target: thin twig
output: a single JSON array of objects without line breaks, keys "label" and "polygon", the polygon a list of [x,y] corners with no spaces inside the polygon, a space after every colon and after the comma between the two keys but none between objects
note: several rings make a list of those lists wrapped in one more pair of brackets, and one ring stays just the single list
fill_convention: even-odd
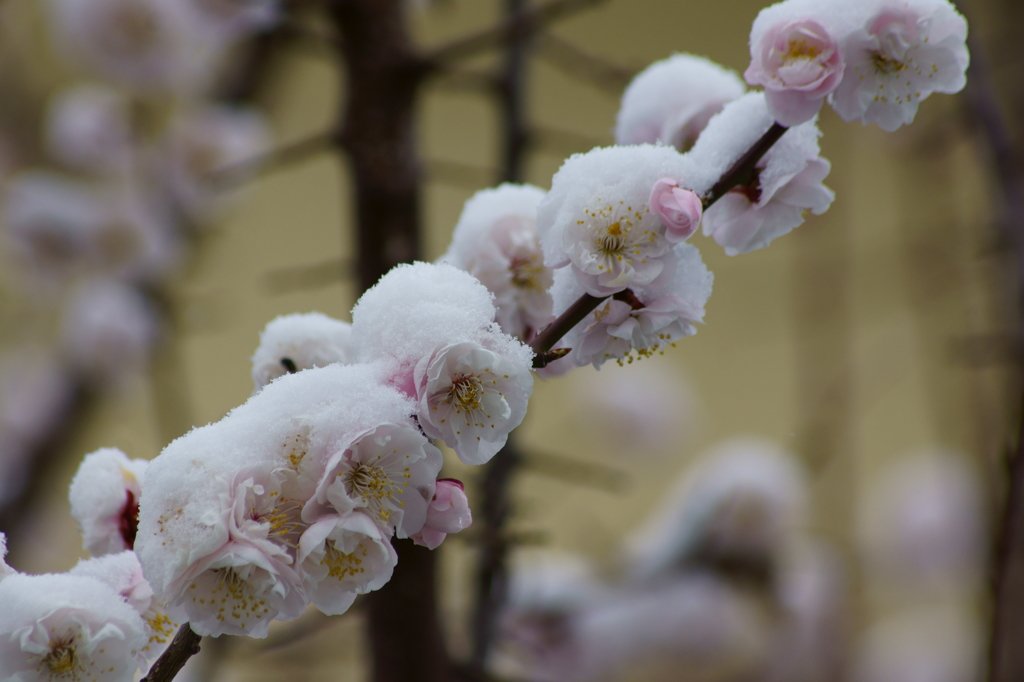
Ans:
[{"label": "thin twig", "polygon": [[544,32],[539,36],[538,45],[539,56],[569,75],[584,80],[613,95],[618,97],[636,74],[636,70],[609,61],[583,49],[551,32]]},{"label": "thin twig", "polygon": [[552,0],[545,4],[530,8],[514,17],[507,19],[500,24],[436,49],[425,57],[426,63],[434,68],[445,63],[474,56],[483,51],[501,46],[514,38],[519,32],[545,26],[559,19],[590,8],[604,0]]},{"label": "thin twig", "polygon": [[[788,128],[774,122],[771,127],[751,146],[715,184],[703,199],[705,209],[712,205],[734,187],[751,184],[756,176],[756,165],[768,150],[782,137]],[[569,331],[582,321],[608,297],[596,297],[585,294],[537,335],[530,344],[535,354],[534,369],[543,368],[553,360],[549,352]]]},{"label": "thin twig", "polygon": [[184,666],[191,657],[199,653],[201,637],[192,631],[188,622],[180,627],[169,646],[153,665],[148,674],[139,682],[170,682]]},{"label": "thin twig", "polygon": [[338,143],[337,132],[329,131],[315,134],[309,137],[296,141],[246,160],[238,162],[211,172],[208,177],[208,181],[224,190],[243,183],[256,176],[279,170],[308,159],[318,154],[336,147]]}]

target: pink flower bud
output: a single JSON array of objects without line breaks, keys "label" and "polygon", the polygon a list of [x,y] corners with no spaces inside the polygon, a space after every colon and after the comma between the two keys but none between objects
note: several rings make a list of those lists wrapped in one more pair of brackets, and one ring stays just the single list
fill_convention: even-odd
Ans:
[{"label": "pink flower bud", "polygon": [[764,86],[767,103],[772,116],[782,125],[793,126],[809,121],[819,110],[824,99],[839,86],[845,67],[843,56],[836,39],[818,22],[807,19],[772,24],[751,47],[751,63],[743,76],[749,84]]},{"label": "pink flower bud", "polygon": [[698,229],[703,211],[701,200],[694,192],[681,188],[677,182],[669,178],[663,178],[655,183],[651,191],[649,202],[650,211],[658,216],[661,222],[666,228],[666,240],[675,244],[686,240]]},{"label": "pink flower bud", "polygon": [[436,484],[435,495],[428,508],[426,522],[421,531],[412,537],[415,543],[433,549],[440,545],[447,534],[459,532],[472,524],[472,518],[463,484],[455,479],[437,479]]}]

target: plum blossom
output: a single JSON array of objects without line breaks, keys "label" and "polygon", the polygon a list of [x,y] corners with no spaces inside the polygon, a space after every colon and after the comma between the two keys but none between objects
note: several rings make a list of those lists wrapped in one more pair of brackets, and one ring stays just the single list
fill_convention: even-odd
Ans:
[{"label": "plum blossom", "polygon": [[711,117],[720,110],[725,103],[742,95],[746,88],[736,73],[704,58],[688,54],[676,54],[668,58],[651,64],[636,76],[625,90],[618,115],[615,136],[617,144],[624,145],[650,143],[662,143],[684,151],[691,147]]},{"label": "plum blossom", "polygon": [[157,657],[171,640],[181,620],[171,615],[165,605],[155,597],[153,589],[145,578],[137,557],[130,549],[114,554],[108,554],[98,558],[82,560],[68,572],[72,575],[80,575],[94,578],[107,585],[120,595],[122,599],[142,617],[148,639],[147,643],[141,650],[141,654],[148,659]]},{"label": "plum blossom", "polygon": [[749,84],[764,86],[768,110],[777,122],[786,126],[794,126],[810,120],[819,111],[824,99],[838,87],[843,75],[845,63],[836,37],[820,23],[809,17],[776,23],[763,31],[756,42],[751,41],[751,64],[743,75]]},{"label": "plum blossom", "polygon": [[390,579],[398,558],[387,534],[362,509],[343,515],[326,515],[316,520],[303,534],[299,541],[298,560],[307,583],[307,592],[313,604],[327,615],[344,613],[352,603],[356,595],[379,589]]},{"label": "plum blossom", "polygon": [[[830,162],[819,157],[818,139],[821,134],[813,120],[787,131],[757,164],[755,179],[748,185],[734,188],[705,211],[702,220],[704,235],[710,235],[731,256],[766,247],[775,239],[802,224],[807,211],[820,215],[828,209],[834,198],[834,192],[820,183],[830,171]],[[723,136],[743,130],[741,137],[755,138],[772,124],[763,93],[752,93],[731,103],[711,121],[704,135],[687,157],[694,166],[727,167],[742,153],[735,149],[736,156],[731,159],[733,148],[726,155],[713,144]]]},{"label": "plum blossom", "polygon": [[216,636],[223,633],[264,637],[271,619],[289,620],[299,616],[306,604],[300,577],[293,567],[294,559],[291,553],[301,529],[297,507],[281,496],[282,473],[252,470],[239,472],[230,484],[222,485],[219,508],[211,509],[201,520],[216,530],[225,542],[217,550],[192,564],[167,587],[171,606],[181,608],[197,634]]},{"label": "plum blossom", "polygon": [[260,335],[260,344],[252,358],[252,378],[257,391],[274,379],[285,374],[323,366],[333,363],[349,363],[354,355],[350,345],[351,325],[319,313],[283,315],[269,322]]},{"label": "plum blossom", "polygon": [[649,202],[649,209],[657,215],[666,229],[666,239],[672,243],[678,243],[690,237],[698,229],[703,209],[700,198],[694,192],[681,188],[677,182],[670,178],[664,178],[655,183],[651,191]]},{"label": "plum blossom", "polygon": [[151,305],[138,289],[112,280],[86,281],[72,293],[63,319],[61,346],[64,355],[76,372],[91,381],[116,385],[144,367],[158,332],[156,315]]},{"label": "plum blossom", "polygon": [[772,442],[750,439],[736,439],[722,443],[703,455],[680,479],[641,529],[629,539],[627,550],[631,580],[642,582],[677,573],[692,563],[746,565],[756,568],[772,564],[798,530],[807,502],[806,472],[792,454]]},{"label": "plum blossom", "polygon": [[492,351],[476,343],[457,343],[440,349],[431,356],[426,356],[417,364],[414,375],[419,405],[419,424],[428,437],[441,439],[456,452],[463,462],[473,465],[486,463],[504,446],[510,431],[520,424],[525,414],[528,400],[533,388],[533,379],[526,355],[510,344]]},{"label": "plum blossom", "polygon": [[[434,494],[434,482],[443,462],[442,453],[411,425],[390,424],[386,423],[356,437],[348,447],[338,449],[327,462],[324,475],[317,488],[315,501],[321,506],[327,504],[342,515],[359,508],[390,534],[394,530],[400,538],[409,537],[419,531],[427,517],[427,506]],[[303,511],[304,518],[311,521],[320,507],[308,503]]]},{"label": "plum blossom", "polygon": [[[225,182],[236,183],[247,179],[257,167],[249,163],[268,150],[271,138],[268,124],[261,113],[252,108],[207,105],[203,107],[187,108],[177,112],[170,125],[163,144],[158,171],[177,206],[195,221],[204,224],[218,217],[226,206]],[[231,177],[218,176],[218,172],[227,172],[230,168]]]},{"label": "plum blossom", "polygon": [[538,226],[547,267],[558,268],[569,265],[588,294],[604,297],[634,286],[649,284],[660,274],[671,254],[671,246],[659,217],[648,208],[652,188],[659,179],[666,177],[682,177],[683,156],[671,148],[648,145],[600,148],[570,157],[553,177],[551,190],[538,208]]},{"label": "plum blossom", "polygon": [[133,156],[133,143],[128,99],[118,90],[95,84],[78,84],[56,94],[48,106],[45,130],[47,148],[54,158],[76,169],[107,174],[127,172]]},{"label": "plum blossom", "polygon": [[964,88],[969,57],[966,45],[967,23],[947,0],[915,0],[883,6],[859,28],[846,37],[843,46],[847,64],[843,80],[832,96],[832,106],[844,121],[861,120],[864,124],[877,123],[882,129],[890,132],[913,121],[920,102],[933,92],[955,93]]},{"label": "plum blossom", "polygon": [[61,679],[85,679],[106,682],[130,682],[133,674],[142,662],[142,650],[146,643],[144,624],[138,613],[109,586],[94,578],[81,575],[60,574],[32,575],[14,574],[0,580],[0,636],[0,679],[30,682]]},{"label": "plum blossom", "polygon": [[421,531],[411,537],[415,543],[435,550],[443,541],[447,534],[460,532],[471,525],[472,518],[467,497],[462,483],[455,479],[438,479],[436,483],[436,492],[428,507],[426,521]]},{"label": "plum blossom", "polygon": [[[620,364],[633,362],[634,352],[641,358],[662,352],[680,339],[696,333],[695,323],[702,322],[706,302],[711,292],[713,277],[704,264],[697,249],[690,244],[679,243],[673,249],[674,258],[659,278],[649,285],[632,289],[607,299],[565,337],[565,344],[573,349],[570,356],[577,365],[593,364],[597,369],[608,360],[614,359]],[[557,271],[554,292],[556,310],[566,309],[582,292],[578,284],[574,285],[568,272]]]},{"label": "plum blossom", "polygon": [[551,271],[545,267],[536,230],[536,208],[545,195],[542,189],[533,186],[504,183],[497,188],[480,191],[467,201],[453,233],[452,242],[442,260],[468,272],[482,282],[495,297],[496,319],[504,332],[528,340],[532,334],[551,320],[551,300],[547,290],[551,284]]},{"label": "plum blossom", "polygon": [[139,503],[141,488],[148,462],[140,459],[131,460],[121,450],[114,448],[103,448],[86,455],[72,481],[69,492],[72,515],[78,523],[83,536],[83,545],[93,556],[97,557],[133,548],[137,530]]},{"label": "plum blossom", "polygon": [[211,73],[211,61],[221,48],[209,40],[200,40],[187,17],[178,6],[178,0],[50,0],[52,27],[57,42],[71,62],[89,68],[100,77],[145,93],[199,88],[202,78]]}]

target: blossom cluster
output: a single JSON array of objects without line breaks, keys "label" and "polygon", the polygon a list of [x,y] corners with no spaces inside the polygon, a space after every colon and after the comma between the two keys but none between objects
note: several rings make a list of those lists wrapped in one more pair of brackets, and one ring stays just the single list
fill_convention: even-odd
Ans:
[{"label": "blossom cluster", "polygon": [[296,618],[310,602],[327,615],[347,611],[357,595],[381,588],[390,578],[398,559],[390,537],[408,538],[431,549],[472,522],[467,498],[459,480],[438,478],[444,458],[431,439],[443,440],[467,464],[484,464],[504,445],[510,431],[522,421],[532,388],[532,350],[497,327],[491,294],[474,277],[450,265],[418,263],[395,268],[362,296],[353,309],[351,325],[317,314],[283,316],[267,325],[253,359],[254,395],[222,420],[194,430],[170,444],[148,467],[141,494],[136,550],[153,589],[174,608],[181,608],[195,632],[205,635],[236,634],[264,637],[270,620]]},{"label": "blossom cluster", "polygon": [[762,10],[753,25],[750,37],[751,63],[744,75],[748,83],[764,87],[771,115],[781,124],[791,126],[811,120],[826,99],[843,120],[878,124],[883,130],[892,131],[913,121],[920,102],[934,92],[954,93],[964,88],[969,57],[966,43],[967,23],[948,0],[875,0],[851,3],[834,0],[787,0]]}]

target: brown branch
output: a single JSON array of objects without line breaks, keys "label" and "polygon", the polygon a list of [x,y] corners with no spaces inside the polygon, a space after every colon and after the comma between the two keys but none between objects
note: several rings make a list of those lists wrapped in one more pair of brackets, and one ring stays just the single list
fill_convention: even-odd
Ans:
[{"label": "brown branch", "polygon": [[199,653],[201,637],[193,632],[189,623],[185,623],[178,630],[169,646],[153,665],[148,674],[139,682],[171,682],[191,657]]},{"label": "brown branch", "polygon": [[247,159],[213,171],[207,176],[210,183],[225,190],[241,184],[256,176],[279,170],[308,159],[318,154],[336,147],[338,143],[338,134],[332,130],[315,134],[307,138],[293,142],[250,159]]},{"label": "brown branch", "polygon": [[[730,169],[719,179],[703,199],[705,209],[712,205],[734,187],[752,184],[756,176],[756,165],[768,150],[782,137],[787,128],[777,123],[773,124]],[[600,298],[585,294],[538,334],[530,344],[535,354],[534,369],[543,368],[553,360],[549,352],[561,338],[597,308],[606,297]]]},{"label": "brown branch", "polygon": [[429,68],[437,68],[447,62],[468,58],[488,49],[500,47],[512,40],[521,32],[530,32],[550,24],[559,19],[590,8],[604,0],[552,0],[544,4],[530,8],[504,21],[500,24],[436,49],[425,58]]},{"label": "brown branch", "polygon": [[598,56],[583,49],[551,32],[545,32],[539,36],[538,47],[539,56],[568,75],[584,80],[613,95],[619,97],[637,72],[633,69],[609,62]]}]

